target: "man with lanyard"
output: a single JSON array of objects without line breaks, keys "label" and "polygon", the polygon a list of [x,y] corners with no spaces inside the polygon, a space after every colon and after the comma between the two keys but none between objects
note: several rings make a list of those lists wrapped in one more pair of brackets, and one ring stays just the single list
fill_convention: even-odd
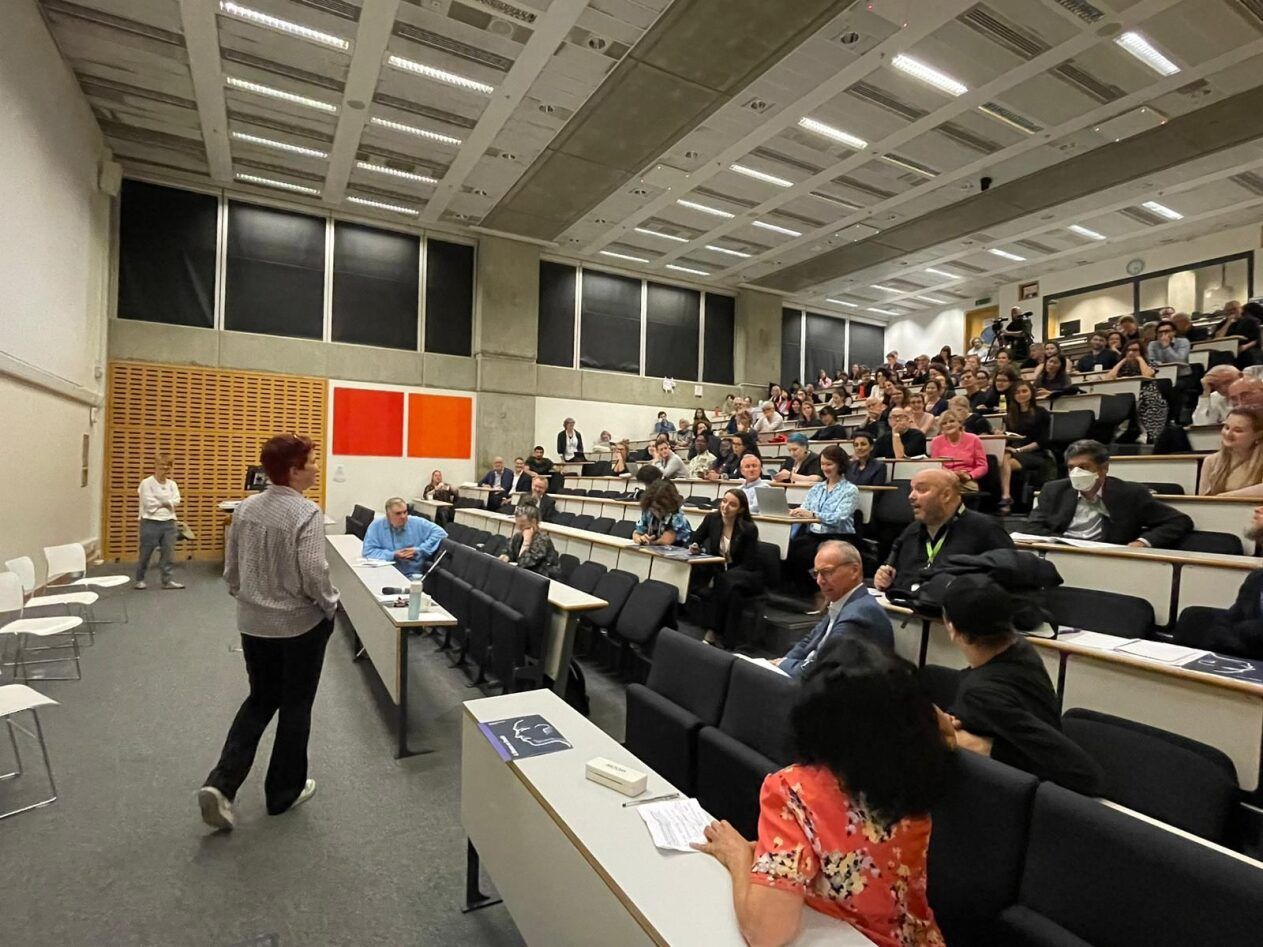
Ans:
[{"label": "man with lanyard", "polygon": [[420,573],[425,563],[436,551],[447,534],[442,528],[422,517],[409,515],[406,501],[399,497],[393,497],[386,502],[384,518],[374,520],[365,533],[362,554],[364,558],[391,561],[405,575],[411,577]]},{"label": "man with lanyard", "polygon": [[874,575],[874,586],[881,591],[889,590],[898,581],[899,587],[914,590],[925,572],[931,571],[954,555],[975,555],[999,548],[1014,548],[1014,544],[997,519],[966,509],[961,499],[958,478],[947,469],[930,469],[915,474],[911,482],[909,499],[916,521],[908,526],[894,542],[887,560]]}]

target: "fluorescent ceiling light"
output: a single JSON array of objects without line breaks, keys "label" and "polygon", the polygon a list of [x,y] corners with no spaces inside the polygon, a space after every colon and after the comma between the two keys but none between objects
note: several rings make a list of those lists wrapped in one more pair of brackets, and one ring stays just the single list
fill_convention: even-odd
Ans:
[{"label": "fluorescent ceiling light", "polygon": [[221,13],[260,26],[344,52],[348,51],[350,47],[349,41],[341,37],[327,33],[253,9],[241,5],[230,0],[221,0],[219,7]]},{"label": "fluorescent ceiling light", "polygon": [[968,90],[967,86],[950,76],[918,60],[904,54],[899,54],[891,62],[892,66],[921,81],[949,95],[955,97],[965,94]]},{"label": "fluorescent ceiling light", "polygon": [[681,206],[707,214],[727,219],[733,219],[735,215],[726,211],[691,201],[682,199],[677,199],[676,203]]},{"label": "fluorescent ceiling light", "polygon": [[990,117],[1028,135],[1033,134],[1041,129],[1024,117],[996,103],[985,103],[978,106],[978,110]]},{"label": "fluorescent ceiling light", "polygon": [[931,268],[926,268],[925,272],[950,279],[957,279],[961,278],[956,274],[950,273],[939,269]]},{"label": "fluorescent ceiling light", "polygon": [[647,228],[639,227],[634,227],[635,232],[672,241],[686,243],[690,241],[686,238],[661,232]]},{"label": "fluorescent ceiling light", "polygon": [[706,249],[713,251],[730,255],[741,258],[750,258],[752,254],[715,245],[706,245]]},{"label": "fluorescent ceiling light", "polygon": [[462,139],[402,123],[377,117],[371,117],[370,122],[374,125],[418,137],[459,147],[462,143]]},{"label": "fluorescent ceiling light", "polygon": [[897,293],[901,290],[879,284],[873,284],[872,288],[880,291],[892,293]]},{"label": "fluorescent ceiling light", "polygon": [[731,164],[730,170],[749,177],[784,188],[792,187],[794,182],[759,170],[738,164]]},{"label": "fluorescent ceiling light", "polygon": [[929,296],[914,296],[913,298],[934,304],[945,304],[949,301]]},{"label": "fluorescent ceiling light", "polygon": [[281,100],[330,113],[336,113],[338,109],[337,105],[283,90],[231,76],[226,76],[225,81],[229,87],[263,96]]},{"label": "fluorescent ceiling light", "polygon": [[1115,43],[1130,54],[1163,76],[1170,76],[1180,72],[1180,68],[1160,52],[1141,34],[1133,31],[1129,31],[1122,34],[1115,39]]},{"label": "fluorescent ceiling light", "polygon": [[321,159],[328,158],[328,152],[262,137],[233,130],[230,135],[233,139],[247,143],[295,154]]},{"label": "fluorescent ceiling light", "polygon": [[672,270],[691,274],[699,276],[710,276],[709,272],[696,269],[675,264],[667,263],[666,268]]},{"label": "fluorescent ceiling light", "polygon": [[383,165],[376,164],[366,161],[357,161],[356,166],[361,170],[370,171],[420,183],[435,185],[439,183],[437,179],[426,175],[406,171]]},{"label": "fluorescent ceiling light", "polygon": [[1184,215],[1166,206],[1153,201],[1146,201],[1141,205],[1146,209],[1168,220],[1177,220],[1182,219]]},{"label": "fluorescent ceiling light", "polygon": [[907,159],[903,159],[893,155],[887,154],[877,156],[882,160],[893,165],[929,178],[933,178],[937,176],[937,172],[927,167],[911,161]]},{"label": "fluorescent ceiling light", "polygon": [[242,172],[235,173],[235,179],[242,182],[319,197],[321,192],[316,188]]},{"label": "fluorescent ceiling light", "polygon": [[493,86],[444,70],[433,67],[395,55],[390,55],[387,60],[387,64],[395,68],[413,73],[429,79],[456,87],[490,96],[495,91]]},{"label": "fluorescent ceiling light", "polygon": [[650,263],[648,259],[635,256],[607,250],[600,250],[599,253],[606,256],[619,259],[642,263]]},{"label": "fluorescent ceiling light", "polygon": [[356,196],[350,196],[346,198],[348,202],[411,216],[416,216],[419,212],[417,209]]},{"label": "fluorescent ceiling light", "polygon": [[762,221],[757,220],[752,222],[753,226],[792,237],[801,237],[803,233],[791,229]]},{"label": "fluorescent ceiling light", "polygon": [[862,139],[817,120],[807,117],[803,117],[798,121],[799,126],[807,130],[838,142],[857,150],[866,148],[868,143]]},{"label": "fluorescent ceiling light", "polygon": [[1106,240],[1105,235],[1080,225],[1069,225],[1067,229],[1081,236],[1095,240]]},{"label": "fluorescent ceiling light", "polygon": [[992,248],[987,251],[992,254],[1012,261],[1025,262],[1027,258],[996,248]]},{"label": "fluorescent ceiling light", "polygon": [[891,316],[899,315],[899,313],[895,311],[872,307],[868,307],[865,311]]},{"label": "fluorescent ceiling light", "polygon": [[826,298],[826,302],[832,303],[838,305],[849,308],[859,308],[857,304],[838,299]]}]

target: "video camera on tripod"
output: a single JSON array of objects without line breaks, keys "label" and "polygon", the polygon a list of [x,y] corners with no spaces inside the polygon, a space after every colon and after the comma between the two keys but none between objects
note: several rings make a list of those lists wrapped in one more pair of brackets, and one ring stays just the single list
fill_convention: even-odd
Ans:
[{"label": "video camera on tripod", "polygon": [[1010,315],[1006,326],[1004,318],[997,316],[992,323],[992,339],[986,358],[991,361],[1002,348],[1007,348],[1015,361],[1025,360],[1029,355],[1030,346],[1033,341],[1033,313],[1029,311],[1023,312],[1013,311]]}]

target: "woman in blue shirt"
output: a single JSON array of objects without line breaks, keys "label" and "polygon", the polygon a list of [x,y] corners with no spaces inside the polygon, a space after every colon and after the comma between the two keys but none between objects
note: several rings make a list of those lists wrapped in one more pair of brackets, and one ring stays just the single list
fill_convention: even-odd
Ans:
[{"label": "woman in blue shirt", "polygon": [[632,534],[633,541],[641,545],[687,546],[691,539],[691,528],[681,509],[682,499],[676,487],[669,480],[656,480],[645,489],[640,498],[641,515]]},{"label": "woman in blue shirt", "polygon": [[838,445],[830,445],[820,452],[821,471],[826,479],[812,486],[800,507],[791,511],[790,516],[795,518],[815,516],[818,522],[796,525],[784,565],[784,577],[802,591],[815,590],[816,584],[808,572],[813,567],[816,549],[822,542],[834,539],[854,541],[854,514],[858,501],[858,488],[844,477],[848,464],[848,456]]}]

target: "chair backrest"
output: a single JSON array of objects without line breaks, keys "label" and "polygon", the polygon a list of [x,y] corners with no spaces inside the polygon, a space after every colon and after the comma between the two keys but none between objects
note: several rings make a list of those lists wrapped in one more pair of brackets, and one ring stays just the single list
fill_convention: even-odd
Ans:
[{"label": "chair backrest", "polygon": [[25,600],[24,592],[20,578],[14,572],[2,572],[0,576],[0,614],[12,612],[21,613]]},{"label": "chair backrest", "polygon": [[702,509],[712,509],[715,505],[715,501],[708,497],[697,495],[690,495],[682,500],[682,505]]},{"label": "chair backrest", "polygon": [[567,584],[586,593],[591,594],[594,590],[601,577],[607,572],[607,567],[603,564],[591,561],[586,561],[579,564],[573,571]]},{"label": "chair backrest", "polygon": [[910,491],[910,481],[892,481],[887,484],[895,489],[878,491],[875,500],[873,510],[873,522],[891,525],[906,525],[914,521],[913,512],[909,501]]},{"label": "chair backrest", "polygon": [[678,590],[675,586],[656,580],[651,579],[639,583],[632,591],[620,613],[615,627],[618,634],[625,639],[646,648],[650,647],[659,630],[665,626],[675,627],[677,623]]},{"label": "chair backrest", "polygon": [[24,556],[9,560],[5,564],[7,569],[18,577],[25,593],[29,594],[35,589],[36,579],[33,559]]},{"label": "chair backrest", "polygon": [[508,538],[502,535],[496,534],[489,537],[483,544],[483,551],[490,555],[497,556],[507,553],[509,546]]},{"label": "chair backrest", "polygon": [[612,475],[612,465],[610,461],[606,460],[596,461],[593,467],[593,476],[603,477]]},{"label": "chair backrest", "polygon": [[572,526],[576,515],[570,511],[557,510],[552,516],[551,521],[554,525],[568,526]]},{"label": "chair backrest", "polygon": [[597,628],[609,629],[614,626],[629,597],[639,581],[637,576],[624,570],[612,569],[601,576],[591,594],[609,603],[604,607],[584,614],[584,620]]},{"label": "chair backrest", "polygon": [[734,739],[781,765],[789,763],[793,752],[789,718],[799,685],[795,679],[776,673],[743,660],[734,660],[719,725],[719,729]]},{"label": "chair backrest", "polygon": [[707,645],[681,632],[668,628],[661,630],[655,646],[654,659],[647,681],[649,689],[692,713],[706,725],[714,726],[719,723],[728,689],[732,665],[737,659],[734,654]]},{"label": "chair backrest", "polygon": [[1201,530],[1193,530],[1185,536],[1175,548],[1184,551],[1192,551],[1207,552],[1228,555],[1243,555],[1243,545],[1240,537],[1234,534]]},{"label": "chair backrest", "polygon": [[523,616],[535,637],[543,637],[549,609],[548,596],[550,580],[546,577],[526,569],[516,568],[511,570],[511,582],[507,597],[506,604]]},{"label": "chair backrest", "polygon": [[613,528],[616,521],[611,517],[602,516],[595,518],[588,528],[591,531],[608,535]]},{"label": "chair backrest", "polygon": [[59,545],[43,548],[47,566],[47,576],[50,580],[57,577],[69,574],[77,574],[87,572],[86,556],[83,546],[77,543]]},{"label": "chair backrest", "polygon": [[1152,492],[1163,495],[1182,495],[1186,492],[1181,484],[1165,482],[1153,482],[1143,481],[1142,484],[1150,489]]},{"label": "chair backrest", "polygon": [[1115,427],[1130,417],[1134,409],[1135,401],[1134,395],[1129,393],[1103,395],[1101,399],[1101,405],[1097,421],[1104,424],[1111,424]]},{"label": "chair backrest", "polygon": [[1230,758],[1216,747],[1137,722],[1081,708],[1072,708],[1063,714],[1063,730],[1101,766],[1105,774],[1104,797],[1173,826],[1219,843],[1225,839],[1231,812],[1239,797],[1236,771]]},{"label": "chair backrest", "polygon": [[486,580],[481,587],[488,596],[497,601],[506,601],[509,595],[511,585],[517,569],[512,564],[500,562],[497,558],[490,563]]},{"label": "chair backrest", "polygon": [[759,561],[766,589],[772,589],[779,583],[781,571],[779,547],[774,543],[759,541],[757,549]]},{"label": "chair backrest", "polygon": [[1051,417],[1049,441],[1059,444],[1067,444],[1080,439],[1086,438],[1095,419],[1095,413],[1090,410],[1073,410],[1065,412],[1052,412]]},{"label": "chair backrest", "polygon": [[561,554],[559,557],[559,577],[562,582],[569,584],[569,578],[579,564],[579,560],[576,556],[569,554]]},{"label": "chair backrest", "polygon": [[629,540],[634,532],[636,523],[632,520],[622,520],[615,523],[610,531],[610,536]]},{"label": "chair backrest", "polygon": [[1154,631],[1155,618],[1152,604],[1145,599],[1121,593],[1063,586],[1042,591],[1044,605],[1060,625],[1120,636],[1126,638],[1148,638]]},{"label": "chair backrest", "polygon": [[354,519],[367,525],[371,523],[375,517],[375,510],[355,503],[351,516]]},{"label": "chair backrest", "polygon": [[571,524],[572,528],[583,530],[589,530],[595,518],[589,514],[580,514],[575,516]]}]

